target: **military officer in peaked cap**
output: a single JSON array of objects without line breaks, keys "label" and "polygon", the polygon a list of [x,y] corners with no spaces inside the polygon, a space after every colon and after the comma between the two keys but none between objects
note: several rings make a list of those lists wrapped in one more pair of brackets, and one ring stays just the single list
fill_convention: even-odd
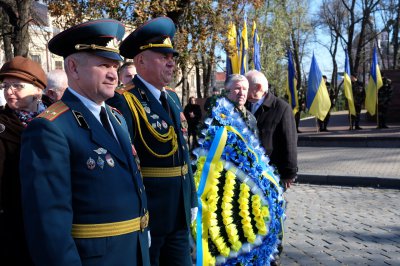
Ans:
[{"label": "military officer in peaked cap", "polygon": [[150,258],[152,265],[192,265],[190,256],[189,233],[190,224],[196,216],[197,210],[196,192],[189,158],[187,142],[187,122],[183,114],[182,106],[176,93],[166,86],[172,81],[175,64],[174,57],[178,54],[173,48],[172,42],[175,32],[175,26],[171,19],[164,17],[160,17],[151,20],[139,27],[126,38],[120,45],[121,55],[128,58],[133,58],[138,73],[133,79],[133,84],[117,91],[115,96],[107,102],[121,111],[126,119],[128,127],[138,155],[149,204],[151,241]]},{"label": "military officer in peaked cap", "polygon": [[48,266],[77,265],[149,265],[148,216],[147,202],[141,176],[133,156],[133,151],[125,121],[119,113],[103,102],[113,96],[117,83],[117,70],[121,57],[118,50],[118,42],[124,35],[124,25],[110,18],[86,22],[63,31],[50,40],[48,47],[51,52],[64,57],[64,65],[68,78],[69,86],[60,101],[54,104],[30,123],[22,138],[21,176],[22,180],[22,197],[28,245],[35,264]]}]

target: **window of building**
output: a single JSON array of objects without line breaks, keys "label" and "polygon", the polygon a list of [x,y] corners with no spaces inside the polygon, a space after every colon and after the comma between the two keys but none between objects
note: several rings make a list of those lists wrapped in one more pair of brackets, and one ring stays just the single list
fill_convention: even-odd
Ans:
[{"label": "window of building", "polygon": [[55,61],[55,69],[61,69],[62,71],[63,67],[63,62],[61,61]]},{"label": "window of building", "polygon": [[31,55],[31,59],[36,62],[40,64],[41,64],[41,56],[39,55]]}]

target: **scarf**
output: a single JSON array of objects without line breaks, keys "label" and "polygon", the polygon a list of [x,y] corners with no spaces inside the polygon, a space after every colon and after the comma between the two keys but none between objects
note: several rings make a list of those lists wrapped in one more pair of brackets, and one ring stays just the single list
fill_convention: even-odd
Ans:
[{"label": "scarf", "polygon": [[41,102],[39,103],[38,104],[38,111],[36,112],[32,112],[21,110],[14,110],[14,112],[17,116],[20,121],[24,127],[27,127],[30,121],[45,110],[46,108],[46,106]]}]

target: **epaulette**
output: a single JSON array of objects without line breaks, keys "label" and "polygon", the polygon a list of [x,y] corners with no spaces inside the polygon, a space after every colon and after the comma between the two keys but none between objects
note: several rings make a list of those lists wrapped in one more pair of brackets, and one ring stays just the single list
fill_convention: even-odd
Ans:
[{"label": "epaulette", "polygon": [[111,106],[108,107],[110,107],[112,111],[114,111],[119,114],[123,116],[121,112],[116,108]]},{"label": "epaulette", "polygon": [[118,88],[114,91],[121,95],[126,91],[130,91],[131,89],[135,88],[135,85],[131,82],[128,83],[122,87],[120,88]]},{"label": "epaulette", "polygon": [[60,101],[57,102],[53,104],[48,108],[36,117],[44,118],[50,121],[52,121],[54,120],[62,114],[70,109],[67,105],[60,100]]},{"label": "epaulette", "polygon": [[165,89],[171,91],[175,93],[175,90],[170,87],[166,87],[168,86],[164,87]]}]

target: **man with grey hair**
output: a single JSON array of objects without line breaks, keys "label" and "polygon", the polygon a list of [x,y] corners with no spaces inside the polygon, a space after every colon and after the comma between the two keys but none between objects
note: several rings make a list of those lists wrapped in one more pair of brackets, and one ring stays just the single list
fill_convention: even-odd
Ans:
[{"label": "man with grey hair", "polygon": [[244,119],[246,123],[255,134],[258,135],[257,124],[256,119],[253,114],[246,109],[245,105],[248,95],[249,85],[249,81],[245,76],[238,74],[232,74],[226,79],[224,87],[227,93],[227,98],[237,104],[237,108],[243,113]]},{"label": "man with grey hair", "polygon": [[48,72],[47,75],[48,84],[45,90],[45,94],[54,102],[55,102],[61,99],[64,93],[64,92],[68,86],[68,79],[66,74],[65,71],[61,70],[62,69],[59,69]]},{"label": "man with grey hair", "polygon": [[[282,185],[284,190],[288,189],[297,177],[297,135],[295,122],[291,108],[288,103],[272,94],[268,89],[268,81],[264,74],[256,70],[251,70],[245,74],[249,82],[249,90],[248,101],[252,105],[248,107],[256,117],[258,129],[260,133],[260,140],[270,159],[270,164],[275,165],[279,173]],[[280,265],[279,255],[277,255],[271,265]],[[282,250],[281,244],[278,248],[280,254]]]}]

